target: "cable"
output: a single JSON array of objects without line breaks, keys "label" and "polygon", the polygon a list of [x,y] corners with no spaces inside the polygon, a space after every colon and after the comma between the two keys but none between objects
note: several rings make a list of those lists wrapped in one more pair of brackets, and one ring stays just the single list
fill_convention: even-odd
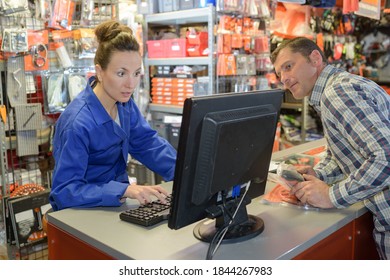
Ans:
[{"label": "cable", "polygon": [[216,247],[218,244],[216,242],[224,232],[226,229],[227,231],[230,226],[230,224],[227,225],[223,227],[218,229],[210,243],[207,253],[206,258],[206,260],[212,260],[213,257],[216,251]]},{"label": "cable", "polygon": [[[229,223],[225,226],[219,229],[215,234],[211,242],[206,256],[206,260],[212,260],[212,259],[219,247],[229,228],[233,222],[234,219],[249,189],[251,182],[250,180],[246,185],[246,188],[244,193],[232,217],[231,218]],[[217,239],[219,239],[217,244],[216,244],[214,249],[214,243],[215,243]]]},{"label": "cable", "polygon": [[226,198],[227,196],[225,191],[222,191],[222,203],[224,210],[228,215],[230,219],[233,219],[232,212],[231,214],[227,207],[226,200]]}]

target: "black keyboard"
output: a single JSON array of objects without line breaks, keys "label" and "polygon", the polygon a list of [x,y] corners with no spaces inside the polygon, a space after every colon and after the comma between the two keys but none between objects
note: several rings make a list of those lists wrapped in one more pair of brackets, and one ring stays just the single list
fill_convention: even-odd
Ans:
[{"label": "black keyboard", "polygon": [[159,201],[155,201],[148,203],[144,205],[140,205],[139,207],[127,210],[120,213],[120,219],[127,222],[144,226],[146,227],[154,225],[168,219],[169,212],[171,205],[171,195],[166,198],[167,203],[165,205]]}]

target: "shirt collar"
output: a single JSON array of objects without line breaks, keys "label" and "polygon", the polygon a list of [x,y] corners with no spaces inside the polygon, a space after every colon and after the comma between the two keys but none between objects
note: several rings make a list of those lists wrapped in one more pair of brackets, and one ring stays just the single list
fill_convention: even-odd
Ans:
[{"label": "shirt collar", "polygon": [[89,78],[87,86],[87,90],[85,92],[85,99],[97,124],[102,124],[111,121],[113,121],[97,97],[93,90],[93,88],[95,85],[97,81],[95,76],[93,76]]},{"label": "shirt collar", "polygon": [[325,88],[328,81],[334,73],[343,71],[331,65],[327,65],[322,71],[319,76],[315,84],[311,95],[309,99],[309,104],[315,107],[316,107],[320,105],[320,101]]}]

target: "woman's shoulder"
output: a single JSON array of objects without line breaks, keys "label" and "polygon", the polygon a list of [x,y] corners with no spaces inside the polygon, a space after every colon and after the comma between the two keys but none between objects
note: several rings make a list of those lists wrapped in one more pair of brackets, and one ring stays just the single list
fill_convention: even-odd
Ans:
[{"label": "woman's shoulder", "polygon": [[64,129],[80,128],[90,123],[93,118],[91,113],[86,105],[86,103],[81,101],[80,99],[74,99],[61,114],[57,122],[57,126],[59,126],[63,128]]}]

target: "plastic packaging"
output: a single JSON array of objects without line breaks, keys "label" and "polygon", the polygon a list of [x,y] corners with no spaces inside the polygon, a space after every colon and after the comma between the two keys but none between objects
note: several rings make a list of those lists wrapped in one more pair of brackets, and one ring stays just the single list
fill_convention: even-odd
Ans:
[{"label": "plastic packaging", "polygon": [[299,173],[293,165],[287,164],[285,162],[281,162],[283,163],[280,163],[276,171],[277,175],[279,175],[281,180],[283,181],[285,185],[291,188],[292,187],[299,182],[300,182],[304,181],[304,177]]},{"label": "plastic packaging", "polygon": [[57,43],[55,47],[56,47],[56,52],[59,58],[61,64],[63,68],[68,68],[72,66],[73,65],[69,55],[63,43],[61,42],[62,43]]}]

